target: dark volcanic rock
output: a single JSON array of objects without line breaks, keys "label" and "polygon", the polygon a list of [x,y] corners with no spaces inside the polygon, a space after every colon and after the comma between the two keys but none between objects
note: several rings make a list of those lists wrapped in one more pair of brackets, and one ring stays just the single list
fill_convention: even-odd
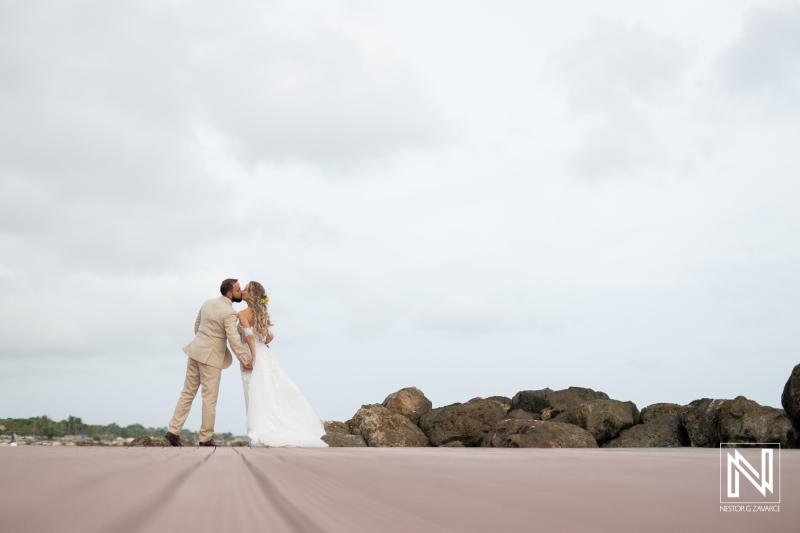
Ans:
[{"label": "dark volcanic rock", "polygon": [[393,393],[387,396],[382,405],[391,412],[402,415],[409,419],[412,423],[417,424],[421,415],[432,410],[432,402],[425,396],[423,392],[415,387],[408,387]]},{"label": "dark volcanic rock", "polygon": [[641,421],[643,425],[666,414],[680,415],[685,407],[674,403],[656,403],[643,408],[640,413]]},{"label": "dark volcanic rock", "polygon": [[351,434],[362,436],[369,447],[416,447],[427,446],[428,440],[423,432],[405,416],[391,412],[381,405],[374,404],[362,406],[348,423]]},{"label": "dark volcanic rock", "polygon": [[341,434],[338,433],[334,434],[325,434],[321,439],[331,447],[367,447],[367,443],[361,435]]},{"label": "dark volcanic rock", "polygon": [[784,410],[763,406],[742,396],[741,396],[726,402],[719,409],[719,435],[721,443],[780,443],[782,447],[796,447],[798,443],[798,433],[791,420]]},{"label": "dark volcanic rock", "polygon": [[164,438],[154,437],[143,435],[134,439],[128,446],[135,447],[165,447],[170,446],[169,442]]},{"label": "dark volcanic rock", "polygon": [[519,391],[511,401],[511,410],[520,409],[533,413],[542,414],[546,409],[550,418],[551,418],[571,407],[595,400],[609,400],[608,394],[587,388],[575,387],[571,387],[567,389],[555,391],[548,388],[530,391]]},{"label": "dark volcanic rock", "polygon": [[623,402],[615,400],[598,400],[571,407],[554,417],[551,421],[573,424],[586,430],[594,437],[599,445],[618,436],[621,431],[639,423],[640,418],[638,410],[633,402]]},{"label": "dark volcanic rock", "polygon": [[781,400],[782,405],[789,417],[792,418],[795,424],[800,428],[800,363],[793,370],[785,385],[782,395]]},{"label": "dark volcanic rock", "polygon": [[538,390],[519,391],[512,399],[510,409],[515,410],[520,409],[532,413],[541,413],[542,410],[551,406],[549,398],[553,391],[548,388]]},{"label": "dark volcanic rock", "polygon": [[561,408],[562,411],[579,404],[591,402],[595,400],[610,400],[609,396],[603,392],[581,387],[570,387],[563,390],[554,391],[551,396],[550,400],[551,404],[550,408]]},{"label": "dark volcanic rock", "polygon": [[681,422],[686,430],[692,447],[716,447],[720,445],[719,422],[719,412],[722,405],[729,400],[714,400],[705,398],[691,402],[681,413]]},{"label": "dark volcanic rock", "polygon": [[433,410],[420,417],[419,426],[434,446],[441,446],[453,441],[461,441],[466,447],[475,447],[480,445],[484,437],[506,413],[504,407],[496,401],[479,398],[475,398],[464,404],[455,404]]},{"label": "dark volcanic rock", "polygon": [[[436,408],[421,416],[418,425],[423,432],[427,435],[430,441],[430,435],[433,430],[433,423],[444,407]],[[446,407],[452,407],[458,405],[462,405],[457,403]],[[431,446],[437,446],[437,444],[434,444],[431,439]]]},{"label": "dark volcanic rock", "polygon": [[509,448],[598,448],[597,443],[590,433],[585,430],[574,425],[548,421],[508,419],[500,421],[495,427],[484,439],[482,446],[486,447]]},{"label": "dark volcanic rock", "polygon": [[509,411],[505,416],[504,419],[534,420],[541,420],[541,416],[537,414],[532,413],[519,409]]},{"label": "dark volcanic rock", "polygon": [[618,437],[602,445],[602,447],[616,448],[621,447],[676,447],[689,446],[690,442],[687,434],[681,422],[679,415],[667,413],[655,418],[650,419],[647,423],[635,425],[628,429],[622,431]]}]

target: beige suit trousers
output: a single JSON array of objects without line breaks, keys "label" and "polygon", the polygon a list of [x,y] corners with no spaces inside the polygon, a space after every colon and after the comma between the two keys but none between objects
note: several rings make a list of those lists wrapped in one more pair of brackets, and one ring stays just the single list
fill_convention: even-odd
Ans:
[{"label": "beige suit trousers", "polygon": [[214,431],[215,415],[222,368],[216,368],[187,357],[187,365],[185,382],[172,419],[169,426],[169,431],[175,435],[179,435],[189,413],[193,401],[201,384],[202,384],[202,421],[199,436],[200,442],[205,442],[212,438]]}]

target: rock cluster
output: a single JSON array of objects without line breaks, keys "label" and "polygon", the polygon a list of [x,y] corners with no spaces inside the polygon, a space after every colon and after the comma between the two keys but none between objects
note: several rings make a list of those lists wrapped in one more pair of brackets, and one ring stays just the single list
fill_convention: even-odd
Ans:
[{"label": "rock cluster", "polygon": [[705,447],[717,447],[722,443],[779,443],[786,448],[800,448],[800,365],[796,365],[786,384],[782,397],[783,409],[763,406],[742,396],[732,399],[698,399],[686,405],[658,403],[639,410],[633,402],[612,399],[604,392],[578,387],[557,390],[545,389],[520,391],[511,398],[500,396],[479,398],[434,409],[430,400],[417,387],[404,388],[387,396],[383,403],[363,405],[348,422],[325,421],[326,436],[322,438],[332,447],[381,447],[410,446],[533,448]]},{"label": "rock cluster", "polygon": [[169,442],[165,438],[142,435],[134,439],[129,445],[131,447],[166,447],[170,446]]}]

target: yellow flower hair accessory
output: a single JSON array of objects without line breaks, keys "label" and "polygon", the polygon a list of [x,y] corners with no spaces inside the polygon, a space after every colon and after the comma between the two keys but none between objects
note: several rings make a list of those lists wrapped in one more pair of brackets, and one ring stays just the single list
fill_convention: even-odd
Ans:
[{"label": "yellow flower hair accessory", "polygon": [[262,302],[264,305],[268,304],[269,300],[269,297],[265,295],[262,300]]}]

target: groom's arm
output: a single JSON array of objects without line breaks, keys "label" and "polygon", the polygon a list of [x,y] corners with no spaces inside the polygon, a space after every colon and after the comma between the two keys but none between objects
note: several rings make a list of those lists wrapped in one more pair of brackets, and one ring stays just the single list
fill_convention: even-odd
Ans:
[{"label": "groom's arm", "polygon": [[225,316],[224,322],[227,338],[233,352],[242,364],[246,366],[250,363],[251,358],[244,349],[236,326],[237,318],[235,311],[231,308],[231,313]]},{"label": "groom's arm", "polygon": [[195,323],[194,327],[194,331],[195,335],[197,335],[199,328],[201,320],[202,308],[201,309],[198,313]]}]

